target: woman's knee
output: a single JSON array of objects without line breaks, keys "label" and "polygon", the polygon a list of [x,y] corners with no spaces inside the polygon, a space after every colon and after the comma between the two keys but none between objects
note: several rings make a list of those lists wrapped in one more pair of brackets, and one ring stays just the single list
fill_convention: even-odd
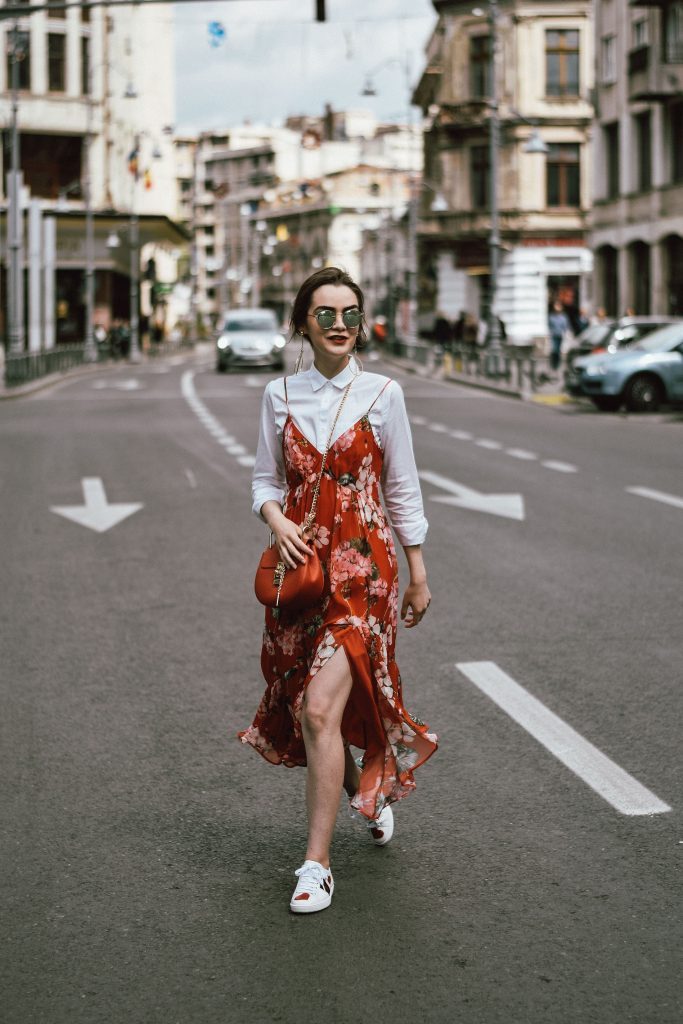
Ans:
[{"label": "woman's knee", "polygon": [[307,693],[302,711],[301,720],[302,728],[306,734],[313,736],[323,735],[339,731],[340,723],[333,707],[314,693]]}]

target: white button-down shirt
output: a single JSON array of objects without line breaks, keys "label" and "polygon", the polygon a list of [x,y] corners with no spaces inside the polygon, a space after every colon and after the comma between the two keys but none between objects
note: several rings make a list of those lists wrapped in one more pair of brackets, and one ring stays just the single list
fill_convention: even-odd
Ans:
[{"label": "white button-down shirt", "polygon": [[[419,481],[413,452],[411,433],[401,387],[398,383],[380,375],[363,371],[354,379],[331,440],[331,444],[369,411],[369,420],[383,453],[381,485],[385,508],[399,542],[405,546],[423,544],[428,526],[424,513]],[[266,385],[262,402],[259,438],[252,482],[253,511],[258,515],[265,501],[274,500],[282,504],[286,487],[282,439],[288,412],[283,377]],[[287,392],[291,415],[297,427],[310,443],[323,453],[345,387],[353,377],[354,371],[348,366],[330,381],[313,366],[306,371],[287,378]]]}]

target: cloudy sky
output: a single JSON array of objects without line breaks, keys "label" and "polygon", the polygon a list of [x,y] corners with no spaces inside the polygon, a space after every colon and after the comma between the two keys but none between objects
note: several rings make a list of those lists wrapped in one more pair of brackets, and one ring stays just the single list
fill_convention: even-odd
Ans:
[{"label": "cloudy sky", "polygon": [[[407,107],[406,65],[409,61],[411,83],[415,83],[424,64],[424,48],[437,18],[430,0],[327,0],[327,23],[314,23],[314,0],[218,0],[177,6],[175,10],[176,32],[177,107],[176,122],[178,133],[235,125],[247,119],[256,122],[277,122],[294,113],[319,114],[327,101],[337,109],[370,108],[382,120],[405,120]],[[369,99],[360,95],[367,74],[384,62],[391,62],[374,76],[377,96]],[[222,44],[214,49],[209,42],[209,22],[219,21],[226,31]]]}]

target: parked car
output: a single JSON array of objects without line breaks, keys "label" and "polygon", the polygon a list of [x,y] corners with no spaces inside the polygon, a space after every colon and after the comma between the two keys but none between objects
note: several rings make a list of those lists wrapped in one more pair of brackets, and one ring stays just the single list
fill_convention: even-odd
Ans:
[{"label": "parked car", "polygon": [[677,318],[662,316],[621,317],[621,319],[588,326],[576,337],[576,343],[565,355],[566,366],[564,384],[567,391],[572,394],[581,394],[579,377],[574,368],[576,360],[590,354],[599,354],[603,352],[613,353],[640,340],[641,338],[666,325],[679,322]]},{"label": "parked car", "polygon": [[276,315],[272,310],[262,308],[246,309],[230,310],[226,313],[216,343],[216,371],[221,372],[241,366],[262,366],[278,369],[284,369],[284,351],[286,340],[280,331]]},{"label": "parked car", "polygon": [[589,397],[598,408],[604,411],[616,411],[624,403],[630,411],[639,412],[656,411],[662,402],[683,402],[683,321],[661,328],[620,352],[587,356],[576,360],[574,365],[579,376],[581,393]]}]

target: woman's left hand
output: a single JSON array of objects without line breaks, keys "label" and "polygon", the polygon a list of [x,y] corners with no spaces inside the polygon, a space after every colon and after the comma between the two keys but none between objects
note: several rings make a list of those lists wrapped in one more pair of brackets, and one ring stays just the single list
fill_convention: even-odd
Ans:
[{"label": "woman's left hand", "polygon": [[401,608],[401,619],[404,621],[407,628],[411,628],[417,625],[421,621],[427,610],[431,601],[431,595],[428,587],[426,581],[423,583],[410,583],[405,591]]}]

